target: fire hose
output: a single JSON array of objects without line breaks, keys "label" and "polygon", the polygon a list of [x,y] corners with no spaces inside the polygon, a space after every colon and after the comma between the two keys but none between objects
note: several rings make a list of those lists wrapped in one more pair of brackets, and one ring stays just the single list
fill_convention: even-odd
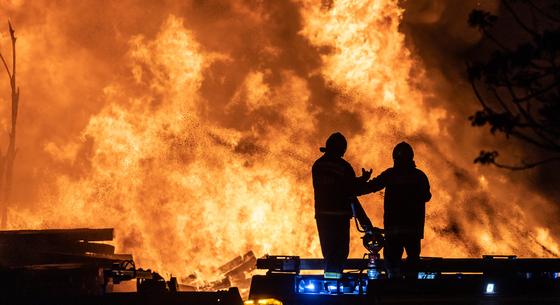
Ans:
[{"label": "fire hose", "polygon": [[380,258],[380,252],[384,245],[385,238],[384,237],[384,230],[378,227],[374,227],[361,206],[360,202],[355,198],[352,202],[351,206],[356,227],[359,232],[364,233],[362,237],[362,242],[368,253],[363,256],[367,256],[368,262],[368,279],[375,279],[379,278],[378,262]]}]

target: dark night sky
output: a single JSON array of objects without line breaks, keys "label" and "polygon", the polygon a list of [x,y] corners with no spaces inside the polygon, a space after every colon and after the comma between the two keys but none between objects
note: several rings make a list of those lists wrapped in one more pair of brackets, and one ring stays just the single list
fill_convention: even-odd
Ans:
[{"label": "dark night sky", "polygon": [[[509,46],[515,46],[526,41],[530,38],[500,1],[483,1],[484,5],[477,5],[482,1],[427,1],[406,2],[404,7],[413,5],[413,9],[406,12],[402,29],[419,55],[428,67],[440,71],[442,75],[453,88],[454,92],[449,94],[447,98],[452,99],[456,98],[457,89],[463,95],[470,95],[473,99],[471,103],[465,103],[457,108],[468,125],[467,117],[472,114],[478,105],[472,94],[466,71],[467,62],[483,61],[490,56],[496,45],[493,41],[481,35],[467,25],[467,14],[474,8],[490,11],[499,17],[497,22],[491,32],[499,41]],[[557,202],[560,197],[560,181],[557,177],[560,170],[560,163],[550,163],[535,169],[527,170],[524,174],[512,173],[512,176],[519,176],[548,197],[553,201]],[[509,156],[506,150],[502,152],[505,162],[515,163],[524,160],[532,161],[550,157],[551,154],[515,139],[511,141],[523,148],[525,154],[516,156]],[[530,15],[525,6],[515,5],[516,12],[530,24],[535,24],[546,27],[545,19]],[[499,148],[503,139],[501,135],[496,137],[496,144],[491,141],[481,143],[481,149]],[[534,1],[542,7],[552,4],[556,1]],[[489,127],[475,128],[473,132],[489,133]]]}]

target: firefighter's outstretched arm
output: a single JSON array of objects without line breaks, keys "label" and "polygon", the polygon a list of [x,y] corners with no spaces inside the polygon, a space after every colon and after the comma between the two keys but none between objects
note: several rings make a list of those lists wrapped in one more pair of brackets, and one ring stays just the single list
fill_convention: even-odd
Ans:
[{"label": "firefighter's outstretched arm", "polygon": [[356,178],[353,174],[353,169],[351,177],[352,178],[346,179],[346,188],[349,195],[354,196],[359,196],[371,193],[372,192],[367,181],[368,181],[372,173],[372,169],[366,170],[362,167],[362,176]]},{"label": "firefighter's outstretched arm", "polygon": [[367,182],[371,177],[372,173],[372,169],[366,170],[363,168],[361,169],[362,173],[362,176],[358,177],[357,178],[359,182]]},{"label": "firefighter's outstretched arm", "polygon": [[364,188],[366,188],[368,192],[376,192],[382,190],[386,185],[386,180],[387,180],[385,171],[378,176],[372,179],[365,184],[368,185]]}]

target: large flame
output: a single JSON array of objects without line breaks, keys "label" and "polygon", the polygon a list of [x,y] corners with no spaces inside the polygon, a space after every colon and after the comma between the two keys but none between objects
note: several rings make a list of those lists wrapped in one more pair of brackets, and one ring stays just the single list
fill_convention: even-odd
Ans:
[{"label": "large flame", "polygon": [[[16,192],[8,213],[9,228],[115,227],[117,251],[133,253],[139,265],[178,275],[197,273],[203,278],[213,279],[216,266],[251,249],[259,256],[268,253],[317,257],[321,255],[314,221],[310,168],[327,134],[340,129],[350,140],[348,158],[355,167],[373,167],[376,174],[391,165],[390,153],[394,144],[406,139],[415,147],[418,165],[429,175],[434,199],[428,204],[427,228],[423,256],[478,256],[485,253],[514,254],[528,256],[559,256],[558,238],[543,221],[544,210],[553,208],[551,203],[499,171],[475,168],[471,163],[478,139],[449,124],[467,124],[455,114],[450,102],[438,100],[433,81],[426,74],[422,62],[409,51],[399,27],[404,12],[395,1],[300,1],[271,3],[267,1],[208,1],[153,7],[129,2],[113,6],[94,1],[79,5],[71,1],[57,8],[23,1],[2,1],[2,18],[11,15],[17,27],[22,93]],[[381,224],[382,196],[375,194],[363,198],[364,206],[376,224]],[[352,238],[352,257],[364,253],[357,237]],[[7,93],[3,87],[1,113],[7,113]],[[95,15],[88,5],[108,13],[105,19]],[[6,36],[2,36],[2,51],[6,50]]]}]

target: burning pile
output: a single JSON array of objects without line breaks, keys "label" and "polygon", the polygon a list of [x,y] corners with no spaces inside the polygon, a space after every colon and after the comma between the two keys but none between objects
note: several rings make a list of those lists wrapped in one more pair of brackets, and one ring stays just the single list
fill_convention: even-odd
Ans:
[{"label": "burning pile", "polygon": [[[349,139],[348,159],[357,167],[374,167],[374,173],[390,165],[390,148],[402,139],[414,144],[419,164],[432,181],[433,200],[429,203],[424,255],[436,256],[478,256],[484,253],[514,253],[518,255],[557,256],[560,252],[557,240],[541,222],[543,216],[531,212],[552,208],[547,200],[499,172],[475,169],[471,163],[478,139],[454,125],[467,127],[467,121],[457,117],[453,105],[437,96],[421,62],[411,52],[399,27],[404,12],[395,1],[295,1],[194,1],[147,8],[137,4],[66,3],[53,8],[38,1],[8,1],[8,11],[20,32],[21,85],[29,95],[21,97],[20,153],[16,162],[16,198],[9,208],[8,223],[10,228],[40,228],[94,226],[116,226],[116,250],[134,254],[138,264],[183,277],[195,271],[204,282],[220,281],[213,272],[231,257],[254,249],[256,257],[268,253],[296,254],[305,257],[321,255],[314,222],[310,167],[328,133],[340,129]],[[376,224],[381,222],[381,197],[374,195],[364,199],[364,206]],[[360,257],[364,250],[355,237],[351,255]],[[95,11],[108,11],[108,17],[99,16]],[[527,242],[518,244],[520,236]]]}]

